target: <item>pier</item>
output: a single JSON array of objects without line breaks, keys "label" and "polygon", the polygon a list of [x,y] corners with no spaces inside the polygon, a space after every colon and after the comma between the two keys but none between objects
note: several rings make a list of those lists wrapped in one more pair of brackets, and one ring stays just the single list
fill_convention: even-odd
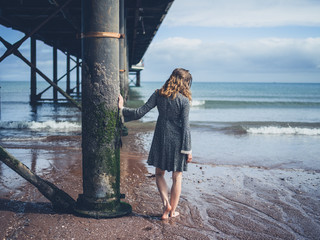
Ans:
[{"label": "pier", "polygon": [[[89,217],[104,218],[121,216],[131,212],[131,206],[119,200],[124,197],[120,192],[120,161],[121,123],[119,115],[117,99],[119,94],[127,95],[129,84],[129,75],[135,75],[135,85],[140,86],[140,72],[143,68],[142,58],[171,6],[173,0],[84,0],[80,1],[74,0],[35,0],[31,1],[17,0],[8,1],[0,0],[0,24],[22,32],[26,35],[15,43],[11,43],[6,40],[6,36],[1,36],[0,40],[7,50],[0,58],[0,64],[7,56],[14,54],[30,67],[30,103],[35,104],[41,101],[47,101],[58,102],[58,92],[82,112],[82,158],[83,180],[83,193],[79,195],[74,208],[76,214]],[[46,76],[37,66],[36,51],[36,41],[42,41],[52,47],[53,71],[53,77]],[[58,49],[66,55],[66,73],[62,76],[57,75],[57,53]],[[18,51],[21,44],[30,38],[31,59],[26,58]],[[48,83],[48,87],[41,92],[37,92],[37,79],[38,75]],[[53,87],[52,99],[43,99],[42,94]],[[70,71],[76,71],[76,86],[71,86]],[[62,78],[66,78],[66,85],[64,89],[57,84]],[[14,159],[4,151],[1,157]],[[70,68],[70,61],[75,62],[75,67]],[[73,97],[71,93],[75,93],[78,98]]]},{"label": "pier", "polygon": [[[78,107],[76,100],[72,98],[72,94],[78,100],[81,93],[81,78],[82,54],[81,40],[86,37],[95,38],[105,38],[110,37],[119,39],[119,79],[121,88],[121,92],[125,95],[129,82],[133,83],[137,86],[140,86],[140,79],[141,63],[143,56],[160,26],[171,5],[174,0],[155,1],[157,0],[123,0],[119,1],[120,5],[119,12],[119,27],[117,33],[109,32],[104,32],[86,33],[82,32],[82,2],[77,0],[52,0],[42,1],[38,0],[28,1],[11,0],[13,1],[0,0],[0,24],[6,27],[23,32],[25,35],[22,39],[14,43],[10,43],[6,40],[6,36],[0,36],[0,40],[7,50],[0,58],[0,64],[8,56],[13,54],[18,57],[30,67],[30,103],[35,104],[42,101],[58,102],[58,91],[66,99]],[[52,48],[52,62],[53,76],[46,76],[37,65],[36,52],[37,54],[37,41],[42,41]],[[58,76],[57,71],[57,52],[58,50],[65,54],[66,58],[65,74]],[[19,51],[19,46],[28,39],[30,39],[30,59],[26,59]],[[37,77],[42,78],[49,83],[47,89],[37,90]],[[70,74],[72,71],[76,71],[76,77],[74,86],[69,85],[71,81]],[[47,91],[53,91],[51,99],[41,97]],[[63,79],[67,80],[65,87],[58,86],[58,82]],[[75,63],[74,67],[70,69],[70,61]]]}]

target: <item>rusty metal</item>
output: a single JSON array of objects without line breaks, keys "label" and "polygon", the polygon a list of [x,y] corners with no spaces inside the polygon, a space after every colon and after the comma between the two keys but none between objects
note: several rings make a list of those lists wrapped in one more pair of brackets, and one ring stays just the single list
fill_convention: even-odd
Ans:
[{"label": "rusty metal", "polygon": [[86,33],[81,33],[80,38],[116,38],[120,39],[118,38],[123,38],[125,37],[124,34],[117,33],[115,32],[88,32]]}]

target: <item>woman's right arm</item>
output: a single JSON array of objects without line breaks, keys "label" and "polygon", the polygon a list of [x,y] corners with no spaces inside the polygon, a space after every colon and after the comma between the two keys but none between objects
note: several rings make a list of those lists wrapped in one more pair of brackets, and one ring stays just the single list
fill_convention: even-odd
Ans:
[{"label": "woman's right arm", "polygon": [[124,116],[124,121],[126,122],[134,120],[137,120],[141,118],[148,112],[157,105],[157,91],[155,91],[150,97],[146,103],[142,106],[136,109],[129,108],[123,107],[123,99],[121,95],[119,96],[118,105],[118,106],[122,112],[123,118]]}]

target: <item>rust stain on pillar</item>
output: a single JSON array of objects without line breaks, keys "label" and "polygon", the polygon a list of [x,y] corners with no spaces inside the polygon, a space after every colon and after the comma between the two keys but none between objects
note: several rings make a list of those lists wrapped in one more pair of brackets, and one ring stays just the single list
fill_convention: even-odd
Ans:
[{"label": "rust stain on pillar", "polygon": [[[118,96],[120,92],[119,87],[119,39],[107,37],[94,37],[90,36],[82,39],[82,123],[82,143],[83,165],[83,194],[79,195],[76,211],[81,215],[98,218],[103,217],[113,217],[125,215],[131,212],[131,206],[120,201],[120,150],[119,148],[120,136],[118,129],[118,120],[119,122],[117,103]],[[119,1],[111,0],[82,0],[82,32],[86,37],[86,33],[105,32],[119,32]]]}]

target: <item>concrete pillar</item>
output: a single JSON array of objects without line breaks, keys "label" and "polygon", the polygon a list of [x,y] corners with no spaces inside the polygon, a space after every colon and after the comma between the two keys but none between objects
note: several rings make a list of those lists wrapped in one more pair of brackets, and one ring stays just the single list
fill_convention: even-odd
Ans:
[{"label": "concrete pillar", "polygon": [[119,84],[119,38],[107,36],[103,33],[119,33],[119,1],[113,0],[82,0],[82,30],[83,34],[82,43],[82,153],[83,175],[83,193],[78,197],[76,210],[79,214],[98,218],[122,216],[131,212],[131,206],[120,201],[120,140],[118,108],[117,105],[120,91]]}]

